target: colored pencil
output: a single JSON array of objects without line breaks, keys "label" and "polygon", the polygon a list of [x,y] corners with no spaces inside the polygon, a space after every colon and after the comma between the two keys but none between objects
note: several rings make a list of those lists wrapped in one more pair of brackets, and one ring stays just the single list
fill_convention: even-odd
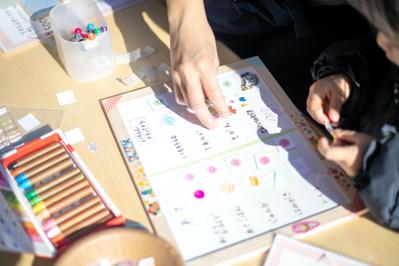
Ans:
[{"label": "colored pencil", "polygon": [[94,193],[91,187],[87,185],[87,187],[73,193],[66,198],[63,199],[49,206],[47,206],[43,203],[42,202],[37,204],[32,208],[34,212],[38,218],[43,220],[48,218],[55,214],[57,212],[67,207],[75,202],[82,200],[90,195],[93,195]]},{"label": "colored pencil", "polygon": [[55,143],[53,143],[48,146],[33,153],[25,156],[20,159],[19,159],[12,163],[7,167],[11,170],[12,170],[17,167],[23,165],[31,160],[32,160],[52,150],[61,146],[61,144],[57,142]]},{"label": "colored pencil", "polygon": [[29,198],[33,196],[29,196],[29,193],[35,194],[39,194],[48,190],[69,179],[80,173],[80,169],[78,168],[73,168],[72,170],[67,172],[60,176],[56,177],[50,181],[46,183],[36,187],[26,193],[26,196]]},{"label": "colored pencil", "polygon": [[45,162],[32,168],[27,170],[28,171],[20,172],[15,178],[17,183],[21,183],[22,181],[48,169],[54,165],[55,165],[64,160],[69,159],[69,155],[67,153],[63,153],[63,154],[58,155],[53,158],[52,159]]},{"label": "colored pencil", "polygon": [[58,243],[66,239],[71,235],[76,232],[85,228],[85,227],[89,227],[93,228],[94,226],[98,226],[104,223],[109,220],[113,217],[110,213],[108,209],[105,209],[97,213],[88,219],[70,228],[63,232],[60,231],[55,237],[51,238],[52,243]]},{"label": "colored pencil", "polygon": [[25,194],[29,201],[30,200],[36,197],[40,197],[41,200],[45,200],[58,194],[59,193],[61,193],[68,188],[72,186],[78,182],[85,179],[85,177],[80,173],[76,174],[78,175],[73,176],[65,181],[50,189],[40,193],[37,193],[37,191],[33,189],[29,193]]},{"label": "colored pencil", "polygon": [[14,168],[11,173],[14,176],[16,176],[23,172],[25,172],[30,169],[50,160],[52,158],[63,153],[67,154],[62,146],[60,146],[50,151],[49,152],[44,154],[41,156],[31,160],[23,165],[18,167]]},{"label": "colored pencil", "polygon": [[30,199],[29,201],[32,206],[33,206],[39,203],[39,202],[43,202],[46,206],[49,206],[65,198],[76,191],[77,191],[85,187],[90,185],[86,179],[85,179],[82,174],[81,177],[78,181],[72,180],[75,181],[75,182],[66,187],[60,192],[52,195],[52,196],[45,198],[39,195]]},{"label": "colored pencil", "polygon": [[62,214],[56,217],[47,219],[43,224],[43,227],[45,231],[50,230],[54,223],[55,224],[60,224],[81,212],[83,212],[91,207],[96,204],[101,203],[101,200],[97,197],[95,196],[90,199],[84,202]]},{"label": "colored pencil", "polygon": [[62,161],[39,173],[38,174],[31,177],[27,177],[27,178],[18,183],[19,187],[26,190],[31,187],[40,182],[63,170],[67,169],[69,167],[73,166],[73,161],[69,158]]},{"label": "colored pencil", "polygon": [[64,221],[63,223],[57,224],[52,224],[51,229],[47,231],[47,237],[52,238],[59,234],[59,232],[64,232],[80,223],[81,223],[87,219],[90,219],[91,217],[104,210],[107,210],[107,212],[109,212],[103,204],[101,203],[97,203],[99,204],[94,205],[88,209],[87,209],[83,212],[79,213],[68,220]]}]

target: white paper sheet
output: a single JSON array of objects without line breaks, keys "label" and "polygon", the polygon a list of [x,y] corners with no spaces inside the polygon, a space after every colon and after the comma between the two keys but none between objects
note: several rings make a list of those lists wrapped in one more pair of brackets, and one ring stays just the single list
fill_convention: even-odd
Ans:
[{"label": "white paper sheet", "polygon": [[247,68],[237,71],[232,71],[219,76],[219,83],[231,113],[228,119],[218,119],[219,127],[215,130],[209,130],[200,125],[198,119],[184,107],[176,104],[173,94],[168,92],[148,95],[132,100],[118,103],[117,107],[169,225],[184,258],[188,260],[286,225],[345,203],[346,199],[336,184],[319,177],[327,175],[327,171],[318,157],[305,142],[304,138],[276,99],[267,88],[254,69]]}]

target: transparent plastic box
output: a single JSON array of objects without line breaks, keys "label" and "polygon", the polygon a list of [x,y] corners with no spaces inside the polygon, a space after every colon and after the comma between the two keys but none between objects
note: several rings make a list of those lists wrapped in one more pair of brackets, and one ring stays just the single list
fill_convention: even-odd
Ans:
[{"label": "transparent plastic box", "polygon": [[97,27],[104,26],[108,28],[106,21],[102,13],[94,2],[90,0],[76,0],[64,3],[55,6],[50,12],[50,18],[59,56],[68,74],[74,79],[83,82],[97,80],[111,73],[115,65],[109,30],[103,32],[93,40],[73,41],[74,29],[78,27],[85,31],[88,24],[92,23]]}]

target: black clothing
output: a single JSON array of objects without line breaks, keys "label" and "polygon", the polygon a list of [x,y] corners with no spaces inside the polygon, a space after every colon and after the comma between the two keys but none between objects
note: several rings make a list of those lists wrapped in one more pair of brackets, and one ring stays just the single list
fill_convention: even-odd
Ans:
[{"label": "black clothing", "polygon": [[377,45],[374,36],[370,34],[366,38],[355,41],[337,43],[325,50],[315,62],[312,73],[315,80],[336,73],[346,73],[352,81],[352,89],[350,97],[341,110],[341,123],[340,127],[370,134],[375,138],[367,149],[360,174],[354,178],[355,185],[358,189],[364,202],[374,216],[381,224],[399,230],[399,135],[397,130],[399,125],[399,73],[398,68],[386,59],[384,53]]},{"label": "black clothing", "polygon": [[326,6],[310,4],[310,0],[204,0],[208,20],[217,38],[223,42],[242,58],[259,56],[293,102],[301,111],[306,112],[306,100],[312,80],[309,70],[316,57],[333,42],[352,38],[363,35],[369,31],[367,22],[351,7],[346,5],[336,6]]}]

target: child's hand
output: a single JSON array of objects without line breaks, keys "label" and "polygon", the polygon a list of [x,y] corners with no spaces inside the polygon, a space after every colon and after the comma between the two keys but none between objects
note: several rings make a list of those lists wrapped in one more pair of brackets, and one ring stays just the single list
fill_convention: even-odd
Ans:
[{"label": "child's hand", "polygon": [[309,94],[307,100],[307,111],[318,123],[322,124],[326,121],[330,121],[332,125],[337,125],[339,121],[339,115],[342,104],[347,100],[350,94],[351,86],[349,78],[344,74],[335,74],[323,78],[314,82],[311,86],[309,90]]},{"label": "child's hand", "polygon": [[327,139],[323,137],[319,141],[318,145],[318,149],[323,156],[328,160],[332,161],[336,163],[350,176],[356,176],[361,168],[365,152],[369,145],[372,140],[372,137],[366,134],[360,133],[354,131],[344,130],[335,130],[334,132],[337,138],[334,142],[330,144]]}]

